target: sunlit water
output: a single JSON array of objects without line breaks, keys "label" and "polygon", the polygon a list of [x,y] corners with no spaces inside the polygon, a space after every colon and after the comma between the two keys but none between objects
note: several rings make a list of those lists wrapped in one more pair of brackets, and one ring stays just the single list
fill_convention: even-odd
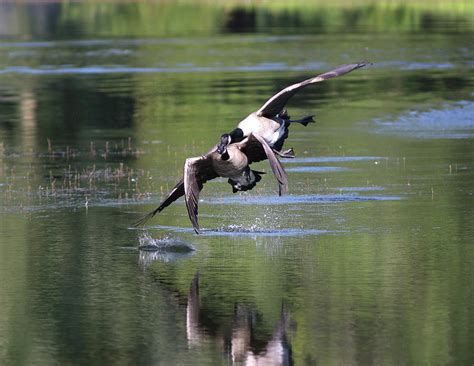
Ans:
[{"label": "sunlit water", "polygon": [[[0,364],[256,364],[472,364],[474,360],[474,277],[473,72],[472,21],[442,13],[423,28],[401,32],[367,29],[347,18],[345,27],[329,22],[323,30],[317,18],[304,18],[305,9],[260,18],[263,23],[234,25],[233,13],[228,13],[225,24],[213,23],[213,8],[197,8],[208,27],[193,33],[194,12],[176,4],[183,17],[183,30],[175,22],[151,35],[132,12],[124,18],[109,5],[100,11],[92,5],[48,5],[27,8],[3,6],[0,48]],[[195,235],[181,199],[138,230],[132,224],[143,214],[155,207],[181,177],[184,158],[203,154],[225,133],[282,87],[338,65],[369,58],[375,65],[301,91],[287,106],[292,117],[315,114],[316,125],[292,126],[286,147],[294,147],[297,158],[282,160],[289,177],[289,193],[279,198],[277,184],[266,161],[255,166],[268,173],[253,191],[233,195],[225,179],[206,183],[198,204],[202,235]],[[87,14],[103,14],[115,26],[105,31],[89,19]],[[19,22],[22,13],[34,18],[42,14],[43,23]],[[128,21],[138,28],[121,28]]]}]

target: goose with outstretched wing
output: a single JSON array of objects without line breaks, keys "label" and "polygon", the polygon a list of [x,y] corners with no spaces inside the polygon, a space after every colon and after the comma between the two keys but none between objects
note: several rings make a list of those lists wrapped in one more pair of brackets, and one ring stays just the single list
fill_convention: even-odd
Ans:
[{"label": "goose with outstretched wing", "polygon": [[233,131],[222,135],[217,150],[220,154],[228,144],[240,141],[251,134],[261,136],[276,153],[283,157],[294,157],[293,153],[291,149],[285,152],[281,152],[282,147],[285,140],[288,136],[288,128],[291,123],[299,123],[305,126],[314,121],[311,115],[298,120],[291,120],[284,107],[291,97],[299,91],[307,86],[346,74],[352,71],[366,66],[369,62],[362,62],[358,63],[350,64],[340,66],[335,69],[317,76],[289,86],[285,88],[267,100],[261,108],[247,116]]},{"label": "goose with outstretched wing", "polygon": [[218,177],[228,178],[228,183],[232,186],[233,192],[251,190],[261,179],[261,172],[250,169],[249,164],[268,159],[272,170],[277,180],[280,195],[286,193],[288,185],[287,176],[280,162],[264,139],[257,135],[251,134],[240,142],[225,146],[221,152],[217,152],[217,146],[212,149],[205,155],[186,159],[184,166],[184,176],[176,185],[158,207],[136,222],[134,226],[142,226],[150,219],[179,198],[184,195],[189,218],[196,232],[200,232],[198,220],[198,210],[199,194],[206,182]]}]

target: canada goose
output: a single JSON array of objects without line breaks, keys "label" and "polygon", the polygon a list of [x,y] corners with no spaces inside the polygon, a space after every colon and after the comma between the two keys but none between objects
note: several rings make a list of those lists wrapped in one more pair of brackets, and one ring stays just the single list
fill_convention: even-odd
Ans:
[{"label": "canada goose", "polygon": [[198,221],[198,203],[199,195],[204,183],[218,177],[226,177],[231,185],[234,193],[238,191],[244,191],[252,189],[261,178],[261,172],[250,169],[249,164],[268,159],[272,170],[278,182],[280,195],[287,191],[288,180],[285,172],[280,162],[264,139],[251,133],[248,137],[240,142],[227,145],[218,153],[216,146],[203,156],[186,159],[184,166],[184,176],[171,191],[165,200],[163,200],[157,208],[144,216],[136,222],[134,226],[141,226],[154,216],[179,198],[184,195],[189,218],[196,233],[200,232]]},{"label": "canada goose", "polygon": [[288,128],[291,123],[299,123],[305,126],[309,123],[314,121],[310,115],[299,120],[291,120],[287,113],[283,108],[290,98],[297,92],[307,86],[316,83],[343,75],[367,65],[367,62],[359,62],[361,63],[349,64],[340,66],[335,69],[317,76],[289,86],[285,88],[273,96],[258,110],[252,113],[239,123],[237,127],[231,133],[222,134],[217,150],[220,154],[228,144],[240,141],[251,133],[261,136],[273,149],[275,153],[283,157],[294,157],[292,149],[282,152],[281,151],[284,142],[288,135]]}]

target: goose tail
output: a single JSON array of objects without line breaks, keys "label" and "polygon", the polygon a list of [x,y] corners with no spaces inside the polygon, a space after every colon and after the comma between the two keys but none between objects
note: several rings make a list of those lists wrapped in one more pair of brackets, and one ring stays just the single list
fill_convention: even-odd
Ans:
[{"label": "goose tail", "polygon": [[265,172],[258,171],[247,168],[247,173],[239,179],[234,179],[228,178],[228,182],[232,187],[233,194],[240,191],[247,191],[253,189],[256,185],[262,178],[262,176]]}]

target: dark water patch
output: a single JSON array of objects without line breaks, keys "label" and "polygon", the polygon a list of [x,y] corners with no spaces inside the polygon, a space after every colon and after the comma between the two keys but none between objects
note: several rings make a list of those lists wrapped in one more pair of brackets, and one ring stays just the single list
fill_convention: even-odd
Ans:
[{"label": "dark water patch", "polygon": [[212,204],[225,204],[248,205],[282,205],[295,204],[328,203],[360,202],[375,201],[397,201],[403,199],[399,196],[389,195],[373,196],[375,195],[359,195],[355,193],[351,194],[338,194],[316,195],[286,195],[281,197],[277,196],[234,196],[218,198],[214,198],[204,201],[205,203]]},{"label": "dark water patch", "polygon": [[427,111],[419,111],[415,110],[401,116],[395,120],[375,120],[377,127],[375,130],[376,133],[400,135],[406,137],[411,137],[425,139],[441,138],[448,139],[467,139],[474,138],[474,102],[468,101],[461,101],[453,104],[447,104],[441,109],[434,109]]}]

